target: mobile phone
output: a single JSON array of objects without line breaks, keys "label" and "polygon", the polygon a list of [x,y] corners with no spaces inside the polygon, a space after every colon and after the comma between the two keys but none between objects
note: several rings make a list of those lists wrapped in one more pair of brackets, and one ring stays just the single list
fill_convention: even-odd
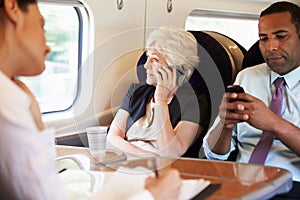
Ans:
[{"label": "mobile phone", "polygon": [[[241,86],[237,85],[230,85],[226,87],[226,92],[233,93],[244,93],[244,90]],[[233,99],[229,100],[229,102],[232,102],[240,100],[238,99]]]},{"label": "mobile phone", "polygon": [[244,93],[244,89],[240,86],[238,85],[230,85],[226,87],[226,92],[233,93]]},{"label": "mobile phone", "polygon": [[[183,76],[183,73],[177,69],[176,70],[177,83],[178,83],[179,77]],[[170,66],[167,68],[172,71],[172,67]]]}]

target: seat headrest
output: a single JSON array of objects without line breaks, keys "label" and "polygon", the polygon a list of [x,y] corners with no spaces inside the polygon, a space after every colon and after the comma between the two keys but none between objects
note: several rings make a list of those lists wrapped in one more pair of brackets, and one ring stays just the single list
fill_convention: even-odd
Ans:
[{"label": "seat headrest", "polygon": [[[231,55],[226,48],[225,44],[220,43],[214,36],[216,35],[225,37],[232,42],[237,45],[243,55],[246,54],[246,50],[242,46],[232,39],[219,33],[206,31],[189,31],[194,36],[198,43],[198,52],[200,59],[200,64],[195,68],[199,71],[194,73],[197,75],[192,75],[191,80],[200,76],[199,72],[201,72],[201,68],[205,68],[209,69],[212,65],[216,66],[223,80],[225,86],[232,84],[235,78],[236,72],[234,64],[233,56],[237,55]],[[139,59],[137,65],[143,67],[137,67],[137,72],[138,80],[142,83],[146,83],[146,73],[143,65],[147,59],[145,51]]]},{"label": "seat headrest", "polygon": [[144,52],[143,53],[139,59],[137,63],[137,69],[136,67],[137,72],[137,76],[140,83],[145,84],[146,82],[146,71],[144,67],[144,63],[145,64],[147,60],[146,51]]},{"label": "seat headrest", "polygon": [[257,65],[265,62],[263,57],[260,51],[259,46],[259,41],[258,41],[252,45],[246,53],[243,60],[242,65],[243,68],[245,68]]},{"label": "seat headrest", "polygon": [[[230,58],[228,56],[226,51],[220,43],[207,33],[200,31],[189,31],[193,34],[197,41],[200,46],[203,47],[205,51],[206,51],[217,67],[223,80],[225,86],[231,84],[231,80],[232,70]],[[198,53],[201,54],[201,52]],[[201,66],[201,61],[200,64]],[[202,66],[205,67],[207,66]]]}]

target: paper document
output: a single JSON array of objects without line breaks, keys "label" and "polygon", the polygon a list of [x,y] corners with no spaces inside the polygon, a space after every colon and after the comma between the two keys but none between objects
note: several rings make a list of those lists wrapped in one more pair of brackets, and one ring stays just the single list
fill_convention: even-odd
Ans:
[{"label": "paper document", "polygon": [[64,191],[67,195],[69,200],[88,200],[94,194],[103,186],[103,181],[104,179],[103,174],[97,173],[97,174],[90,171],[88,171],[77,169],[68,169],[58,174],[59,177]]},{"label": "paper document", "polygon": [[[153,175],[153,172],[148,169],[140,167],[132,169],[122,167],[112,174],[110,178],[105,178],[110,180],[104,180],[103,187],[95,193],[92,197],[93,200],[100,199],[112,200],[127,199],[135,195],[144,190],[145,180],[149,175]],[[183,180],[179,199],[184,200],[191,199],[208,186],[210,182],[203,179],[191,179],[187,180]]]},{"label": "paper document", "polygon": [[[78,200],[99,199],[112,200],[127,199],[138,194],[144,190],[145,181],[148,176],[155,176],[152,170],[142,167],[128,168],[124,167],[120,167],[114,172],[89,171],[88,167],[90,163],[88,157],[81,155],[71,155],[73,156],[68,156],[57,159],[57,165],[58,171],[62,171],[59,175],[63,187],[70,200]],[[183,180],[179,199],[184,200],[191,199],[206,188],[211,183],[203,179],[190,179],[188,180]]]}]

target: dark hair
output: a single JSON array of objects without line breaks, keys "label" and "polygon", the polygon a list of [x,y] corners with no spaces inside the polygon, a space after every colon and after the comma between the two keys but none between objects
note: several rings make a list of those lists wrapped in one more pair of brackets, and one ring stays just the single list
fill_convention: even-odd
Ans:
[{"label": "dark hair", "polygon": [[36,4],[37,2],[37,0],[17,0],[19,8],[23,11],[27,11],[28,5],[32,4]]},{"label": "dark hair", "polygon": [[[21,10],[23,11],[27,11],[28,5],[37,3],[37,0],[17,0],[18,5]],[[4,0],[0,0],[0,6],[1,8],[4,4]]]},{"label": "dark hair", "polygon": [[271,14],[286,12],[289,12],[291,16],[291,21],[296,27],[297,32],[300,37],[300,7],[297,5],[293,3],[285,1],[279,1],[281,2],[277,2],[271,5],[267,8],[261,12],[260,17]]}]

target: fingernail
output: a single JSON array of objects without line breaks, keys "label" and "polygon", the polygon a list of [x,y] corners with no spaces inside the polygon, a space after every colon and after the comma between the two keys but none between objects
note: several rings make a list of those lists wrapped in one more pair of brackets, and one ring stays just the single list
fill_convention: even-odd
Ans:
[{"label": "fingernail", "polygon": [[239,111],[240,109],[241,111],[244,110],[244,106],[240,104],[239,103],[237,107]]}]

